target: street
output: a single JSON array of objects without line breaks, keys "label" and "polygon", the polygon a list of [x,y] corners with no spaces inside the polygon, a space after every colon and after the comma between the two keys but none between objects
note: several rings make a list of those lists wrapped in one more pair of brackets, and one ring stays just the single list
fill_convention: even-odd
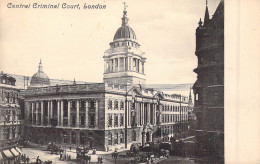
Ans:
[{"label": "street", "polygon": [[[28,148],[23,148],[22,151],[27,156],[29,156],[30,160],[30,162],[35,162],[38,155],[41,160],[42,161],[46,161],[50,160],[54,164],[72,164],[79,163],[76,159],[76,153],[75,149],[69,150],[67,150],[67,154],[71,156],[71,160],[69,161],[63,161],[59,159],[59,155],[49,153],[51,152],[49,151],[44,151],[37,147],[32,147]],[[191,159],[184,157],[175,156],[171,156],[168,158],[156,158],[153,163],[163,164],[165,163],[170,164],[168,163],[187,164],[193,164],[198,163]],[[112,158],[111,153],[113,152],[105,152],[97,151],[97,155],[93,155],[91,150],[89,153],[91,156],[91,163],[96,163],[97,161],[97,157],[102,155],[103,159],[103,163],[108,164],[114,164],[116,160]],[[119,164],[127,163],[128,162],[134,159],[134,157],[129,157],[125,155],[125,151],[121,151],[123,152],[120,152],[116,161]]]}]

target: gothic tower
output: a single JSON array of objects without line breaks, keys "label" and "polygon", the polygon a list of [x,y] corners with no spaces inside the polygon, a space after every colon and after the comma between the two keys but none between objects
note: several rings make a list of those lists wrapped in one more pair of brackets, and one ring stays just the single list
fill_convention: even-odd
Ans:
[{"label": "gothic tower", "polygon": [[121,27],[115,33],[113,41],[110,44],[110,49],[106,50],[103,57],[104,59],[104,71],[103,80],[105,83],[116,84],[145,84],[146,78],[144,71],[144,67],[146,60],[145,55],[144,57],[144,52],[140,50],[140,44],[137,42],[136,35],[132,28],[128,24],[127,12],[125,7],[123,12],[122,23]]}]

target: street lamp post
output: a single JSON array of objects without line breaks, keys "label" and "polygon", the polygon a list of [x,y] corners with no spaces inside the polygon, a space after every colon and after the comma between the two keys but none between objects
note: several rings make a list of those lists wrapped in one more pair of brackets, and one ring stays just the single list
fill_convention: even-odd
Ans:
[{"label": "street lamp post", "polygon": [[125,149],[127,149],[127,98],[128,94],[127,89],[127,82],[126,85],[126,89],[125,102]]},{"label": "street lamp post", "polygon": [[180,94],[180,129],[179,127],[180,131],[180,138],[182,134],[182,126],[181,128],[182,124],[182,97]]},{"label": "street lamp post", "polygon": [[66,142],[65,143],[64,140],[66,141],[68,140],[67,139],[68,135],[66,134],[64,134],[63,137],[64,138],[63,142],[64,144],[64,155],[66,158]]},{"label": "street lamp post", "polygon": [[133,107],[131,111],[131,117],[133,118],[131,123],[132,127],[134,127],[136,122],[136,105],[135,107],[136,98],[135,94],[133,94],[132,101],[132,107]]},{"label": "street lamp post", "polygon": [[115,150],[116,151],[112,153],[112,157],[115,161],[115,164],[116,164],[116,161],[118,156],[118,152]]}]

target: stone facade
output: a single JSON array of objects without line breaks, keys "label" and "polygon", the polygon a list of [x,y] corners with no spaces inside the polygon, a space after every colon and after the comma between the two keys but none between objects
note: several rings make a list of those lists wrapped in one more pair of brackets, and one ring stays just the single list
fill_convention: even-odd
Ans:
[{"label": "stone facade", "polygon": [[26,110],[26,137],[33,142],[55,142],[77,146],[78,145],[86,145],[97,148],[99,150],[107,150],[116,148],[123,148],[125,143],[125,121],[127,121],[127,143],[140,142],[144,144],[147,142],[162,140],[168,140],[172,136],[178,137],[181,131],[187,131],[188,115],[188,98],[180,95],[167,95],[155,90],[141,89],[133,86],[129,87],[104,83],[95,83],[91,84],[82,84],[42,87],[38,88],[30,88],[24,91]]},{"label": "stone facade", "polygon": [[16,153],[18,153],[15,148],[22,134],[22,129],[21,110],[20,105],[22,105],[21,102],[20,90],[15,86],[15,82],[16,82],[15,78],[12,77],[2,73],[0,75],[0,153],[3,154],[1,161],[8,162],[14,162],[18,154]]},{"label": "stone facade", "polygon": [[105,83],[116,84],[145,84],[146,78],[144,70],[145,66],[146,59],[145,54],[140,48],[140,44],[137,42],[135,33],[128,25],[128,19],[126,15],[127,13],[125,10],[122,20],[122,25],[115,34],[113,42],[110,43],[110,48],[105,51],[104,57],[104,74],[103,78]]},{"label": "stone facade", "polygon": [[197,80],[193,86],[195,101],[194,111],[195,111],[198,121],[198,131],[197,137],[200,151],[205,152],[212,154],[216,154],[223,157],[224,153],[224,1],[222,0],[221,1],[214,14],[211,20],[209,16],[208,6],[206,9],[204,23],[200,20],[199,25],[196,30],[196,55],[198,59],[198,67],[194,71],[197,75]]},{"label": "stone facade", "polygon": [[74,146],[84,145],[99,150],[109,150],[117,148],[124,148],[134,142],[139,142],[144,145],[148,142],[154,142],[169,141],[170,137],[174,136],[177,138],[185,135],[188,130],[188,119],[189,101],[188,97],[176,94],[164,94],[160,91],[142,87],[146,79],[144,72],[144,67],[146,59],[143,52],[140,49],[140,45],[136,40],[136,36],[134,32],[128,25],[128,20],[125,10],[122,20],[122,25],[117,31],[112,42],[110,44],[110,48],[105,52],[104,59],[104,83],[73,84],[65,85],[47,86],[29,87],[23,93],[25,100],[25,135],[28,140],[38,143],[56,142],[67,145]]}]

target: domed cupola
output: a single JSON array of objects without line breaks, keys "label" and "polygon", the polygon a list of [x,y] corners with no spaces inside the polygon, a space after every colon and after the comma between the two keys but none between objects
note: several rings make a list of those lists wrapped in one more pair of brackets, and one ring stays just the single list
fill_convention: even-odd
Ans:
[{"label": "domed cupola", "polygon": [[123,12],[124,14],[122,18],[122,25],[116,32],[114,36],[114,40],[113,38],[114,41],[118,39],[131,39],[136,40],[136,36],[135,33],[132,28],[128,26],[128,21],[129,19],[127,17],[127,12],[125,9]]},{"label": "domed cupola", "polygon": [[146,76],[144,71],[144,67],[146,60],[145,53],[141,50],[140,45],[137,41],[136,35],[132,28],[128,26],[128,21],[126,8],[126,4],[124,2],[124,8],[121,27],[115,33],[113,41],[109,43],[110,49],[106,50],[103,57],[104,59],[104,67],[103,82],[111,84],[144,84],[146,80]]},{"label": "domed cupola", "polygon": [[131,39],[136,40],[136,35],[132,28],[128,26],[128,20],[130,20],[126,17],[127,11],[122,12],[124,13],[122,20],[122,25],[116,32],[114,36],[114,40],[113,38],[114,41],[118,39]]},{"label": "domed cupola", "polygon": [[38,67],[38,72],[33,75],[30,82],[30,86],[33,87],[43,86],[50,85],[50,81],[48,76],[44,73],[42,68],[42,64],[41,59]]}]

